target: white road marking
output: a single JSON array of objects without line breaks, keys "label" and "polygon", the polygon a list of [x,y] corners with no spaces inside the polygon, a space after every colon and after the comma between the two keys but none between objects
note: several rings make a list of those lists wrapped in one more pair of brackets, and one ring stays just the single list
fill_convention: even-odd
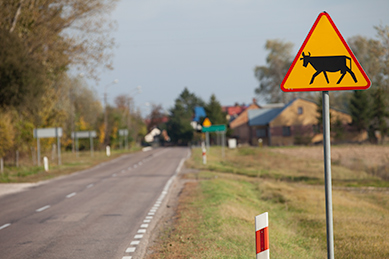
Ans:
[{"label": "white road marking", "polygon": [[117,176],[116,172],[115,174],[112,174],[112,177],[116,177]]},{"label": "white road marking", "polygon": [[135,252],[136,248],[134,247],[130,247],[128,248],[127,248],[125,252],[128,253]]},{"label": "white road marking", "polygon": [[85,188],[90,188],[94,186],[94,184],[90,184]]},{"label": "white road marking", "polygon": [[140,241],[132,241],[130,245],[139,245]]},{"label": "white road marking", "polygon": [[151,212],[149,212],[148,215],[155,215],[155,213]]},{"label": "white road marking", "polygon": [[143,238],[143,235],[142,235],[138,234],[140,235],[136,235],[135,234],[134,239],[139,239]]},{"label": "white road marking", "polygon": [[139,227],[144,228],[148,228],[148,224],[143,224]]},{"label": "white road marking", "polygon": [[2,226],[0,226],[0,230],[1,230],[10,226],[12,224],[8,223],[6,224],[5,224]]},{"label": "white road marking", "polygon": [[67,195],[66,198],[71,198],[75,196],[76,194],[76,192],[74,192],[72,193]]},{"label": "white road marking", "polygon": [[152,209],[149,211],[155,213],[157,211],[154,209]]},{"label": "white road marking", "polygon": [[146,216],[146,219],[153,219],[153,217],[151,216]]},{"label": "white road marking", "polygon": [[136,232],[139,233],[146,233],[146,229],[140,229]]},{"label": "white road marking", "polygon": [[143,221],[145,223],[150,223],[152,221],[148,219]]},{"label": "white road marking", "polygon": [[49,206],[51,205],[47,205],[45,206],[40,208],[35,211],[37,212],[41,212],[51,207]]},{"label": "white road marking", "polygon": [[132,256],[125,256],[123,257],[121,258],[123,259],[132,259]]}]

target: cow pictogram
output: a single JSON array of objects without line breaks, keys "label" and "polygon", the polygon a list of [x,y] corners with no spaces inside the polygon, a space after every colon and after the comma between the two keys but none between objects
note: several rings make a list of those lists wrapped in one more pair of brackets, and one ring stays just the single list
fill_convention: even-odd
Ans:
[{"label": "cow pictogram", "polygon": [[[323,72],[327,82],[329,85],[329,80],[326,72],[336,72],[341,71],[341,76],[337,82],[338,85],[345,76],[347,71],[351,75],[355,83],[358,82],[354,74],[351,69],[352,65],[352,59],[349,57],[344,55],[342,56],[311,56],[310,51],[307,56],[303,51],[302,55],[303,57],[299,59],[303,61],[303,66],[306,67],[309,63],[317,71],[313,75],[309,84],[313,83],[316,76]],[[350,67],[347,66],[347,60],[349,61]]]}]

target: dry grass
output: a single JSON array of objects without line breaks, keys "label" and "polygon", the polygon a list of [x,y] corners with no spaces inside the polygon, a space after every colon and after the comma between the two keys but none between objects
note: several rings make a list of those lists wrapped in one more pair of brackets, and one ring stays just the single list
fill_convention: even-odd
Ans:
[{"label": "dry grass", "polygon": [[[364,171],[372,175],[380,177],[386,180],[389,180],[389,146],[369,145],[353,145],[337,146],[331,145],[331,158],[333,165],[340,165],[350,169],[353,171]],[[271,151],[281,154],[300,158],[318,160],[316,161],[323,160],[323,146],[316,146],[314,147],[303,147],[281,148],[271,148]]]},{"label": "dry grass", "polygon": [[[83,152],[79,152],[78,157],[75,153],[69,152],[63,152],[61,155],[61,166],[58,166],[57,158],[49,161],[49,172],[44,172],[43,163],[39,167],[33,164],[30,158],[26,158],[22,159],[19,168],[14,165],[5,167],[4,173],[0,173],[0,183],[18,183],[37,182],[68,174],[88,168],[98,164],[118,157],[126,153],[135,152],[141,148],[134,148],[129,151],[121,150],[111,150],[111,157],[107,157],[105,152],[99,151],[100,152],[95,151],[92,158],[90,152],[87,151]],[[42,153],[42,158],[47,154]]]},{"label": "dry grass", "polygon": [[[157,253],[151,258],[253,258],[255,254],[254,241],[254,216],[269,211],[270,252],[272,258],[326,258],[326,228],[324,187],[321,181],[323,177],[322,158],[313,159],[320,148],[299,148],[261,149],[248,148],[237,150],[228,150],[223,160],[218,149],[213,148],[210,153],[207,165],[201,165],[201,152],[193,150],[191,159],[186,165],[202,169],[199,174],[184,175],[185,178],[198,179],[198,183],[185,188],[178,211],[178,218],[173,228],[167,231],[156,247]],[[340,163],[333,166],[334,183],[333,202],[335,245],[335,258],[389,258],[389,240],[386,233],[389,228],[389,182],[370,175],[366,171],[350,167],[345,164]],[[344,161],[352,161],[360,150],[343,157]],[[385,155],[375,156],[377,163],[384,161]],[[335,147],[340,153],[352,147]],[[382,188],[369,188],[373,184],[381,183]],[[344,187],[348,182],[353,182],[353,188]],[[373,146],[366,149],[374,150]]]}]

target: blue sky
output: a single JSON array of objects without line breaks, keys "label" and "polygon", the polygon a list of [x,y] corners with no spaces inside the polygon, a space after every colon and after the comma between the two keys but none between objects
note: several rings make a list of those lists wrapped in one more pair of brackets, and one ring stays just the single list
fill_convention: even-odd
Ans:
[{"label": "blue sky", "polygon": [[[294,55],[296,54],[320,12],[327,11],[345,39],[357,35],[374,38],[376,34],[373,25],[389,25],[389,0],[382,0],[360,1],[362,0],[328,1],[304,0],[300,1],[282,0],[265,1],[257,0],[121,0],[112,14],[118,25],[118,29],[112,35],[116,38],[117,47],[114,51],[113,70],[104,72],[98,85],[91,84],[102,99],[105,86],[118,79],[118,83],[108,88],[108,101],[112,104],[115,97],[121,94],[134,94],[135,105],[145,115],[151,110],[145,103],[161,104],[166,110],[174,106],[174,101],[185,87],[207,101],[213,93],[223,105],[232,105],[236,102],[249,104],[255,96],[254,91],[258,84],[253,72],[256,65],[265,65],[267,53],[264,48],[267,39],[280,39],[294,43]],[[142,86],[142,93],[136,94],[136,86]]]}]

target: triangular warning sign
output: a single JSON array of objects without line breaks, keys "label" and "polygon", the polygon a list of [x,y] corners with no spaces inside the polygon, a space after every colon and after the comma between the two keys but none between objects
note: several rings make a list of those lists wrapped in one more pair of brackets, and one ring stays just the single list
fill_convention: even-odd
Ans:
[{"label": "triangular warning sign", "polygon": [[360,90],[369,89],[371,82],[332,20],[328,13],[324,12],[319,15],[302,45],[299,51],[281,84],[281,89],[286,92],[314,91],[351,90]]},{"label": "triangular warning sign", "polygon": [[208,127],[212,126],[212,125],[211,121],[207,118],[205,118],[203,122],[203,127]]}]

